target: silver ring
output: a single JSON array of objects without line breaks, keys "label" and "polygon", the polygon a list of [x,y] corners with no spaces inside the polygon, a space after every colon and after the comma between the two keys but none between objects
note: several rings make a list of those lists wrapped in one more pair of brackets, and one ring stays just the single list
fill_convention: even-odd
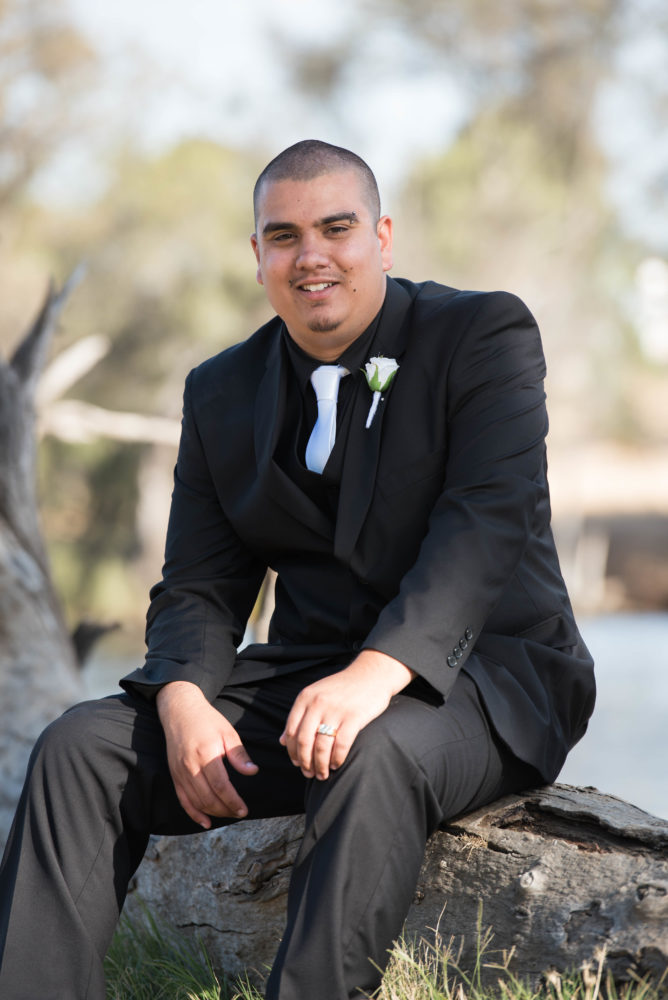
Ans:
[{"label": "silver ring", "polygon": [[338,731],[332,726],[321,722],[317,729],[317,733],[323,735],[331,737],[336,737]]}]

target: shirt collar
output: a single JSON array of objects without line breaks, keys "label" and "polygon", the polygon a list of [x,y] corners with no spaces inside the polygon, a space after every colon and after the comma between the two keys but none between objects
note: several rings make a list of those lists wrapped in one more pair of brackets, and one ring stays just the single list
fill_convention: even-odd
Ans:
[{"label": "shirt collar", "polygon": [[[371,347],[381,319],[382,307],[365,331],[356,338],[337,359],[328,363],[343,365],[349,372],[354,373],[362,369],[369,356]],[[287,348],[289,358],[299,384],[300,390],[304,393],[309,382],[312,372],[324,362],[310,356],[299,347],[289,334],[283,323],[282,336]]]}]

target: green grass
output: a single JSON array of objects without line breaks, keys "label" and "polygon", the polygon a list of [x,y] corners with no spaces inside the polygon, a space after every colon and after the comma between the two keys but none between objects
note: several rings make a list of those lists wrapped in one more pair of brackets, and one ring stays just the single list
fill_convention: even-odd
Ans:
[{"label": "green grass", "polygon": [[[533,987],[517,978],[509,969],[510,955],[501,955],[498,961],[492,961],[492,931],[483,932],[478,924],[478,956],[472,972],[461,971],[452,941],[444,942],[437,933],[434,942],[400,940],[395,947],[381,986],[373,1000],[657,1000],[666,994],[666,976],[658,984],[639,978],[618,986],[605,970],[605,954],[599,954],[596,965],[568,975],[547,971],[540,986]],[[246,980],[225,981],[217,976],[203,947],[160,925],[148,914],[143,921],[122,920],[105,963],[107,979],[107,1000],[261,1000],[261,994]]]},{"label": "green grass", "polygon": [[135,921],[123,917],[105,960],[105,971],[107,979],[107,1000],[227,1000],[230,996],[227,983],[220,983],[202,946],[160,925],[147,913],[143,921]]}]

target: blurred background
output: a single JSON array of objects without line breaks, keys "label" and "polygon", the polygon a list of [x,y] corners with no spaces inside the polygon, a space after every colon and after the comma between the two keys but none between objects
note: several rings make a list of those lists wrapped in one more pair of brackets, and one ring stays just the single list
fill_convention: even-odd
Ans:
[{"label": "blurred background", "polygon": [[598,662],[599,706],[587,735],[569,760],[561,778],[616,794],[668,818],[668,58],[668,9],[662,0],[292,0],[140,0],[98,4],[83,0],[0,0],[0,354],[6,358],[34,316],[50,275],[60,284],[81,262],[86,274],[67,306],[37,398],[40,432],[39,506],[57,588],[72,628],[83,619],[122,625],[102,640],[85,674],[90,693],[106,693],[141,660],[147,589],[159,577],[185,375],[194,364],[247,335],[269,316],[250,251],[252,184],[267,160],[298,138],[316,137],[354,148],[375,169],[396,233],[395,275],[464,287],[513,290],[527,302],[541,325],[548,364],[549,450],[555,531],[563,567],[585,637]]}]

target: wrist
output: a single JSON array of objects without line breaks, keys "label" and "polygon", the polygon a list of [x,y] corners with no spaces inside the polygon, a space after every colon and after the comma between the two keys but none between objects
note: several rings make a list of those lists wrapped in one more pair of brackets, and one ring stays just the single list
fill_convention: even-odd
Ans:
[{"label": "wrist", "polygon": [[201,689],[194,683],[187,681],[173,681],[164,685],[158,692],[155,699],[157,711],[160,718],[177,702],[181,704],[187,700],[200,700],[201,699],[206,700],[205,696]]},{"label": "wrist", "polygon": [[397,694],[407,686],[416,676],[416,672],[402,662],[386,653],[372,649],[363,649],[352,663],[351,668],[375,675],[379,682],[387,685],[391,695]]}]

